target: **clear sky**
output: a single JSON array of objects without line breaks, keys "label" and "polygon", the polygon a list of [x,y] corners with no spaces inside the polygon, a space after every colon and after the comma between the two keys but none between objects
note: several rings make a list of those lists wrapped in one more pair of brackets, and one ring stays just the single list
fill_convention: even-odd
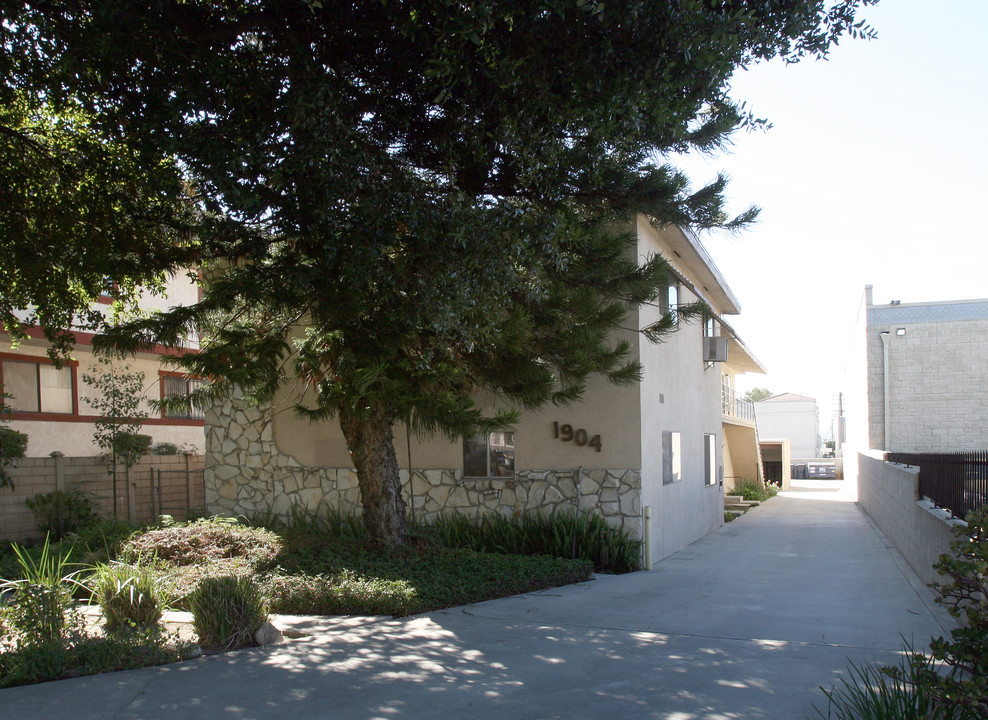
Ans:
[{"label": "clear sky", "polygon": [[763,209],[758,223],[740,236],[705,234],[700,237],[741,303],[742,315],[729,319],[743,340],[768,369],[768,375],[746,375],[739,384],[741,390],[756,386],[818,398],[822,432],[830,427],[831,401],[842,388],[846,357],[866,283],[874,286],[874,303],[988,298],[988,233],[984,218],[988,146],[984,127],[988,122],[988,0],[885,0],[861,13],[879,33],[871,42],[844,40],[827,62],[807,60],[797,65],[763,64],[735,76],[732,94],[774,125],[771,131],[739,134],[730,153],[706,161],[692,160],[683,167],[697,180],[708,181],[721,169],[733,178],[727,193],[736,212],[754,203]]}]

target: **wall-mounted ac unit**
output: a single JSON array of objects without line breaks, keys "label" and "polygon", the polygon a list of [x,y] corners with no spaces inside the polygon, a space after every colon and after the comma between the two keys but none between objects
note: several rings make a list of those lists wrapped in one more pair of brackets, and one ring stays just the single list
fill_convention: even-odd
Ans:
[{"label": "wall-mounted ac unit", "polygon": [[728,339],[725,337],[703,337],[703,354],[705,362],[726,362],[728,358]]}]

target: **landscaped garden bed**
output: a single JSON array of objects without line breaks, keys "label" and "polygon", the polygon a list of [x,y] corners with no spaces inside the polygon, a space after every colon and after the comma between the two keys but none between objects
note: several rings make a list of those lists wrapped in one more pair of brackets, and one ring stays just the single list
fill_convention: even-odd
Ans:
[{"label": "landscaped garden bed", "polygon": [[[343,518],[295,522],[292,527],[264,528],[225,519],[163,524],[133,532],[118,523],[97,523],[50,546],[0,548],[0,577],[8,580],[0,618],[0,687],[170,662],[256,643],[254,634],[269,612],[282,614],[404,616],[587,580],[594,571],[628,570],[628,559],[637,555],[637,543],[595,521],[563,516],[552,522],[516,521],[518,538],[508,542],[510,521],[479,521],[413,528],[406,547],[382,551],[365,540],[358,520]],[[166,609],[191,612],[192,623],[174,623],[174,615],[162,616]],[[511,554],[482,550],[485,535],[495,546],[511,547]],[[552,552],[594,557],[598,560],[550,556]]]}]

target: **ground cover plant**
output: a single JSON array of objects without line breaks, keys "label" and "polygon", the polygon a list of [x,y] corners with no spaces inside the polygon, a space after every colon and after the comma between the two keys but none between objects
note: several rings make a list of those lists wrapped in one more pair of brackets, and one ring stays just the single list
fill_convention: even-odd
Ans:
[{"label": "ground cover plant", "polygon": [[769,483],[762,485],[756,482],[748,480],[744,480],[736,484],[730,494],[741,495],[744,500],[760,502],[764,502],[776,496],[779,490],[778,487]]},{"label": "ground cover plant", "polygon": [[610,527],[600,515],[595,513],[578,514],[570,511],[545,515],[541,513],[529,513],[517,516],[489,514],[476,517],[458,516],[444,517],[418,528],[419,533],[445,546],[467,548],[487,552],[528,555],[540,555],[587,560],[593,563],[595,571],[622,573],[637,570],[642,545],[625,531]]},{"label": "ground cover plant", "polygon": [[445,547],[426,533],[408,547],[385,551],[370,544],[358,519],[335,516],[326,519],[298,516],[292,526],[275,530],[210,519],[137,533],[120,550],[129,561],[146,565],[172,588],[174,606],[191,610],[191,596],[204,578],[226,575],[256,578],[271,612],[298,614],[406,615],[585,580],[594,569],[591,561],[532,555],[514,555],[462,547]]}]

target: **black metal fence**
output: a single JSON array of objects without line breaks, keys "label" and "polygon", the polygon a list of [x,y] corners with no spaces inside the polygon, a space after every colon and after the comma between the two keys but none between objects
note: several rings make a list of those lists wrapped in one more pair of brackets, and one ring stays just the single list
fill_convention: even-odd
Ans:
[{"label": "black metal fence", "polygon": [[917,453],[886,453],[886,461],[919,467],[920,493],[939,507],[949,510],[957,517],[964,518],[969,511],[988,504],[988,451],[937,454]]},{"label": "black metal fence", "polygon": [[201,512],[205,506],[204,495],[204,476],[202,470],[171,470],[151,469],[151,518],[165,514],[181,520],[185,519],[190,511]]}]

